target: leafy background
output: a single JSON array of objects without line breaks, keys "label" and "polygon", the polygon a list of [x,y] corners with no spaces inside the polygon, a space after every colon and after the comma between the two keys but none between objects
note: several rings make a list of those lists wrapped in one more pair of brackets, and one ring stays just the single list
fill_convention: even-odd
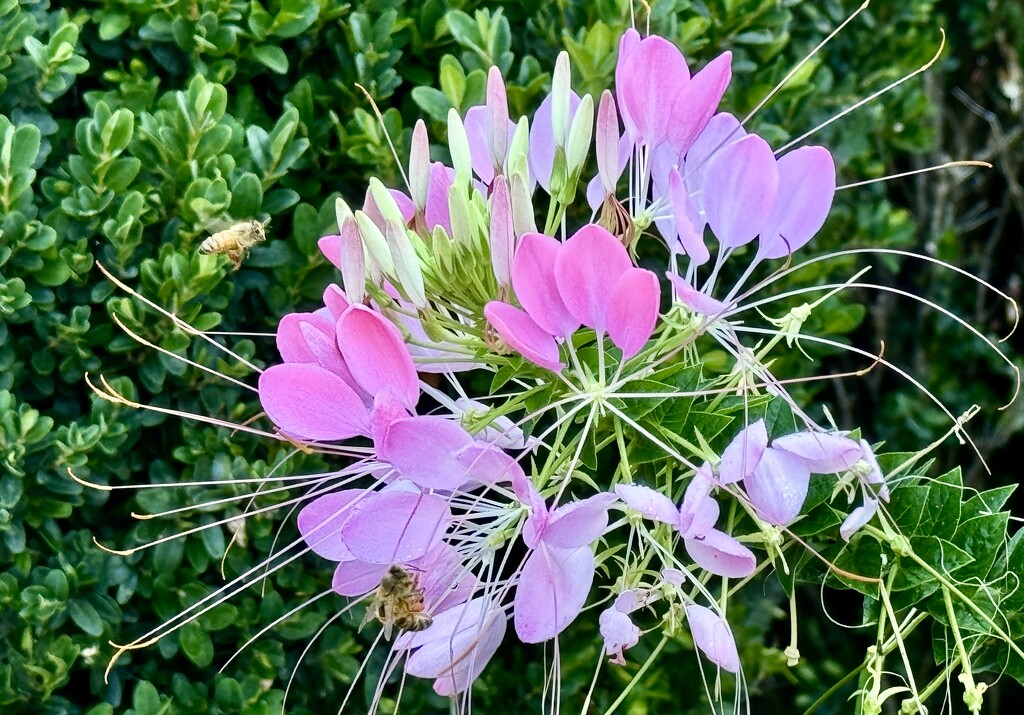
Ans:
[{"label": "leafy background", "polygon": [[[482,103],[485,69],[495,63],[506,75],[513,114],[530,111],[547,89],[556,52],[570,51],[577,91],[597,92],[611,84],[617,38],[630,18],[625,1],[479,2],[472,0],[168,0],[156,6],[139,0],[0,1],[0,711],[7,713],[276,713],[299,653],[341,600],[328,597],[282,623],[218,672],[237,647],[264,626],[329,585],[329,570],[314,558],[302,559],[153,646],[124,656],[104,682],[111,641],[128,641],[224,583],[219,571],[236,576],[268,552],[281,523],[283,540],[296,535],[281,509],[122,557],[103,552],[91,539],[120,550],[239,514],[243,502],[145,522],[130,516],[243,493],[231,485],[205,490],[96,491],[82,488],[67,473],[110,485],[216,479],[264,474],[285,455],[281,448],[223,429],[111,405],[92,396],[83,376],[104,374],[122,393],[162,407],[243,420],[259,412],[253,395],[128,339],[112,317],[162,349],[243,378],[247,373],[114,289],[95,267],[97,260],[142,293],[202,329],[267,332],[284,312],[309,307],[334,276],[314,244],[332,226],[334,196],[358,205],[369,175],[396,184],[397,171],[384,135],[356,83],[375,97],[402,155],[416,117],[426,116],[439,140],[445,111]],[[776,146],[929,60],[947,27],[947,49],[931,71],[824,129],[814,140],[832,148],[846,183],[966,157],[991,161],[995,169],[946,171],[842,192],[816,249],[881,246],[919,251],[973,271],[1018,298],[1021,291],[1024,12],[1018,4],[983,0],[878,2],[812,61],[754,122]],[[1009,371],[952,322],[893,295],[857,291],[855,300],[829,302],[814,326],[870,347],[886,342],[886,357],[908,368],[958,414],[976,402],[986,409],[970,424],[992,471],[952,440],[936,454],[945,467],[961,464],[970,487],[989,488],[1017,482],[1024,400],[1000,412],[1012,389]],[[734,51],[735,78],[723,105],[743,115],[813,46],[855,8],[851,2],[778,0],[659,0],[652,5],[651,29],[676,40],[696,66],[725,48]],[[754,705],[767,711],[802,709],[860,661],[867,636],[832,626],[822,608],[856,621],[860,598],[811,589],[801,595],[802,664],[790,671],[780,653],[789,638],[778,583],[770,579],[735,611]],[[800,396],[895,449],[919,448],[945,431],[943,417],[908,383],[879,368],[859,380],[823,381]],[[381,656],[351,624],[328,628],[296,670],[289,713],[336,710],[364,658],[379,671]],[[1004,336],[1013,322],[1006,304],[959,277],[917,262],[878,260],[871,277],[951,307],[988,335]],[[686,643],[672,643],[620,708],[630,714],[703,712],[703,691]],[[539,650],[508,647],[477,688],[479,712],[505,712],[512,701],[537,710],[544,666]],[[239,271],[194,251],[220,218],[271,217],[270,238]],[[563,649],[563,692],[570,703],[588,684],[599,643],[594,620],[585,617]],[[641,643],[627,668],[610,671],[599,689],[593,712],[604,712],[647,655]],[[424,682],[407,685],[403,712],[446,712]],[[801,285],[833,280],[863,263],[850,257],[800,273]],[[780,365],[779,370],[839,372],[865,364],[832,351],[815,364]],[[257,337],[232,341],[238,353],[259,363],[275,360],[272,341]],[[987,712],[1021,694],[1007,679],[987,695]],[[847,689],[819,711],[848,712]],[[370,692],[360,683],[350,709],[362,713]],[[1019,336],[1004,345],[1019,365],[1024,347]],[[318,457],[304,457],[291,468],[318,468]],[[915,651],[926,669],[931,649],[925,641]]]}]

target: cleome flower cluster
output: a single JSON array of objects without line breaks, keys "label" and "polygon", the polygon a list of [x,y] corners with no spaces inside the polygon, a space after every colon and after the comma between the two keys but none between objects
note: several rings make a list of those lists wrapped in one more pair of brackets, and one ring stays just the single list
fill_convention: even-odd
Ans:
[{"label": "cleome flower cluster", "polygon": [[[757,240],[745,277],[762,261],[788,258],[822,227],[836,187],[834,163],[826,148],[808,146],[777,156],[768,143],[717,108],[730,80],[731,56],[725,52],[692,77],[680,51],[665,39],[629,30],[621,39],[614,93],[605,90],[597,106],[570,90],[568,56],[559,56],[550,93],[532,118],[511,119],[500,72],[489,72],[485,106],[449,115],[447,149],[452,165],[431,161],[426,126],[416,124],[405,191],[372,181],[361,211],[338,201],[339,234],[321,239],[321,250],[339,268],[344,284],[327,288],[322,309],[284,316],[276,334],[282,361],[259,376],[260,403],[282,436],[310,448],[357,438],[371,446],[311,492],[297,519],[304,546],[334,565],[333,591],[352,599],[380,602],[390,573],[406,573],[412,585],[392,607],[420,614],[403,629],[378,607],[367,615],[400,632],[390,643],[390,664],[411,676],[432,679],[437,694],[467,692],[510,631],[523,643],[550,642],[571,626],[588,604],[597,605],[606,656],[619,665],[648,630],[686,627],[703,656],[726,672],[741,672],[728,617],[725,580],[747,578],[769,563],[787,526],[800,517],[813,473],[857,480],[864,496],[840,530],[847,540],[889,495],[869,444],[811,423],[771,439],[764,419],[752,420],[730,438],[694,427],[672,436],[650,419],[652,399],[669,409],[707,410],[743,420],[766,397],[788,401],[784,390],[735,371],[710,380],[700,375],[699,336],[714,334],[764,377],[768,368],[729,331],[728,316],[744,279],[724,293],[717,285],[725,259]],[[659,239],[666,249],[666,281],[631,258],[638,244]],[[585,194],[597,220],[566,230],[580,213],[576,193]],[[481,370],[494,373],[489,393],[469,395]],[[446,375],[450,391],[420,380],[426,372]],[[597,175],[584,187],[583,174],[593,153]],[[634,453],[651,447],[657,455],[640,463]],[[635,544],[617,555],[601,545]],[[596,586],[597,565],[613,577]],[[539,226],[537,209],[546,196],[546,220]]]},{"label": "cleome flower cluster", "polygon": [[[909,460],[884,472],[868,440],[810,419],[770,369],[779,351],[807,338],[801,328],[823,298],[756,327],[743,319],[775,298],[748,300],[782,274],[824,224],[838,186],[832,154],[820,145],[775,148],[719,106],[732,77],[728,51],[692,75],[681,51],[666,39],[629,30],[620,39],[614,90],[580,97],[571,88],[568,55],[557,57],[550,92],[532,117],[511,117],[502,75],[491,67],[483,106],[448,114],[446,144],[431,147],[425,122],[415,125],[401,188],[370,180],[361,209],[337,200],[338,234],[321,238],[320,249],[341,275],[315,311],[285,315],[275,333],[281,361],[259,372],[258,397],[274,431],[238,426],[327,456],[333,468],[326,474],[288,476],[278,492],[298,487],[298,540],[121,651],[149,644],[280,566],[311,553],[333,571],[331,590],[342,598],[339,615],[364,607],[363,627],[377,622],[387,657],[370,706],[376,712],[392,675],[426,679],[459,712],[469,711],[472,687],[505,640],[552,645],[544,685],[553,713],[560,707],[558,638],[582,618],[597,622],[606,667],[624,666],[641,639],[686,634],[717,674],[716,691],[727,673],[741,703],[746,682],[728,611],[737,591],[773,568],[788,572],[793,547],[815,549],[796,534],[812,509],[816,544],[845,544],[870,535],[907,559],[918,558],[885,509]],[[872,677],[861,693],[870,712],[897,690],[882,690],[882,654],[877,648],[865,665]],[[995,619],[961,598],[1004,644],[1024,657]],[[953,622],[953,581],[929,566]],[[832,576],[873,582],[885,601],[882,580],[829,565]],[[890,610],[895,643],[921,620],[897,624]],[[982,691],[967,674],[966,694],[979,704]],[[924,707],[912,681],[910,709]],[[795,632],[786,657],[799,661]],[[104,397],[129,404],[105,384]]]}]

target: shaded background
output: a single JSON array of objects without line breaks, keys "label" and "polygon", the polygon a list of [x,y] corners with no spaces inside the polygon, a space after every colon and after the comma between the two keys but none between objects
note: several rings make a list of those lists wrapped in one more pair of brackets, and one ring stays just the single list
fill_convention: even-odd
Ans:
[{"label": "shaded background", "polygon": [[[125,557],[102,552],[91,539],[121,550],[242,513],[244,501],[141,523],[130,516],[243,493],[240,487],[105,493],[81,488],[66,473],[110,485],[262,476],[285,454],[282,448],[231,431],[111,405],[92,396],[83,375],[106,375],[119,390],[145,403],[243,421],[260,411],[253,395],[131,341],[112,321],[113,313],[149,342],[241,378],[248,374],[115,290],[93,266],[97,259],[145,295],[203,329],[268,332],[283,313],[312,306],[335,273],[314,248],[317,237],[332,231],[334,196],[359,204],[369,175],[397,185],[398,173],[382,132],[355,83],[374,95],[404,156],[414,119],[425,115],[437,140],[448,108],[482,104],[485,70],[497,63],[507,79],[513,116],[534,109],[547,89],[556,52],[570,51],[576,91],[596,93],[611,84],[618,36],[628,24],[628,5],[610,0],[575,2],[166,0],[157,7],[135,0],[61,3],[0,0],[0,196],[0,711],[7,713],[275,713],[300,651],[342,600],[329,596],[281,624],[217,673],[238,646],[271,621],[329,586],[330,568],[316,557],[305,558],[153,646],[124,656],[104,682],[112,641],[130,640],[221,585],[220,561],[230,578],[267,554],[281,525],[284,544],[296,534],[284,510],[271,511]],[[1019,299],[1021,282],[1024,8],[1008,1],[878,1],[812,61],[751,124],[777,147],[928,61],[946,28],[947,48],[931,70],[824,129],[812,140],[833,150],[843,184],[959,159],[987,159],[993,170],[956,169],[844,191],[811,251],[881,246],[921,252],[961,266]],[[1024,400],[999,412],[1014,390],[1009,370],[978,340],[934,311],[893,295],[859,290],[816,313],[812,327],[873,350],[884,340],[887,358],[909,370],[957,414],[978,403],[984,410],[969,424],[992,473],[968,450],[949,439],[934,455],[945,468],[961,463],[970,486],[980,489],[1017,482]],[[651,29],[678,42],[695,70],[723,49],[734,51],[734,79],[722,107],[743,116],[801,58],[855,8],[852,3],[776,0],[658,0],[652,10]],[[801,595],[801,665],[790,671],[780,653],[789,640],[778,584],[769,578],[762,590],[748,589],[735,620],[755,708],[773,712],[803,708],[860,661],[867,639],[829,623],[821,608],[845,623],[858,620],[860,598],[811,590]],[[801,398],[896,449],[918,449],[948,430],[948,420],[911,385],[881,368],[858,380],[825,380],[800,392]],[[1014,322],[1006,303],[962,277],[921,262],[876,259],[870,278],[948,306],[990,337],[1003,337]],[[331,712],[367,656],[368,637],[351,623],[326,630],[297,669],[288,712]],[[635,714],[705,712],[703,688],[686,642],[670,644],[620,710]],[[477,688],[478,712],[508,712],[511,701],[537,711],[544,668],[539,649],[504,648]],[[223,217],[270,216],[269,240],[236,272],[194,250]],[[600,648],[595,619],[585,616],[563,643],[563,694],[575,712]],[[631,665],[605,673],[592,712],[604,712],[644,660],[646,641],[630,652]],[[864,360],[818,350],[818,365],[779,363],[781,375],[863,368]],[[796,284],[812,285],[850,275],[865,259],[846,257],[799,274]],[[424,681],[408,682],[402,712],[446,712]],[[238,353],[262,364],[276,360],[272,339],[231,340]],[[987,696],[986,713],[1021,689],[1003,682]],[[832,698],[819,712],[849,712],[848,690]],[[1002,346],[1017,364],[1024,348],[1018,335]],[[358,685],[350,711],[363,713],[369,690]],[[923,672],[930,672],[930,645],[915,643]],[[291,463],[294,471],[325,466],[313,455]],[[31,133],[12,127],[37,126],[43,139],[36,148]],[[370,684],[384,655],[370,654]]]}]

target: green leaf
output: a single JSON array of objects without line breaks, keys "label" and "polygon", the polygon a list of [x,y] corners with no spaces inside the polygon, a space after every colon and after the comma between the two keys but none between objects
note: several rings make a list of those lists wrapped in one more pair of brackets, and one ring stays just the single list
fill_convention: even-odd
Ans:
[{"label": "green leaf", "polygon": [[288,59],[283,49],[279,47],[270,45],[261,45],[250,48],[250,52],[252,58],[272,71],[278,74],[283,74],[287,73],[289,66]]},{"label": "green leaf", "polygon": [[300,35],[313,25],[319,15],[320,9],[320,3],[307,0],[283,0],[279,11],[275,17],[273,23],[269,29],[268,34],[281,38],[291,38]]},{"label": "green leaf", "polygon": [[133,693],[132,702],[133,709],[136,711],[136,715],[157,715],[161,708],[161,700],[157,690],[149,681],[139,681],[136,685]]},{"label": "green leaf", "polygon": [[206,667],[212,662],[214,654],[212,641],[204,628],[199,623],[191,622],[183,626],[179,635],[179,642],[186,656],[198,667]]},{"label": "green leaf", "polygon": [[75,599],[69,602],[68,608],[69,614],[74,622],[88,634],[94,637],[98,637],[102,635],[104,629],[102,620],[95,608],[89,603],[81,599]]}]

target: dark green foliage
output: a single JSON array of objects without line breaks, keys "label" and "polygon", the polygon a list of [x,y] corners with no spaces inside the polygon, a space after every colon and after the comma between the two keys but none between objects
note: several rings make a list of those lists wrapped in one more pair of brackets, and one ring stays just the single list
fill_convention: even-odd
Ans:
[{"label": "dark green foliage", "polygon": [[[331,595],[287,619],[217,674],[234,650],[265,626],[329,587],[329,565],[310,556],[285,565],[269,579],[146,649],[123,656],[104,681],[114,642],[136,638],[225,583],[249,568],[273,549],[296,536],[285,506],[124,557],[101,551],[91,539],[122,550],[241,514],[245,499],[148,522],[130,517],[248,493],[236,485],[191,490],[105,491],[84,488],[69,476],[111,485],[228,479],[266,474],[289,450],[240,432],[109,403],[87,389],[103,375],[125,399],[242,423],[260,411],[252,393],[171,358],[181,356],[252,384],[251,372],[115,288],[95,263],[198,329],[268,333],[285,312],[310,306],[335,275],[316,250],[316,238],[332,230],[336,195],[358,206],[370,174],[396,186],[400,173],[372,109],[357,84],[374,97],[402,156],[415,118],[425,115],[436,134],[449,107],[463,110],[482,101],[486,69],[496,63],[509,81],[509,103],[515,115],[536,107],[559,49],[571,52],[577,91],[597,92],[611,84],[617,38],[628,22],[627,2],[495,2],[475,0],[166,0],[82,0],[51,5],[44,0],[0,0],[0,712],[17,713],[235,713],[271,715],[280,711],[285,685],[304,646],[342,601]],[[817,244],[819,250],[871,246],[925,250],[1004,285],[1021,263],[1002,238],[1020,225],[1020,68],[1024,19],[1014,3],[916,1],[875,6],[800,72],[754,123],[777,146],[928,60],[937,47],[942,7],[950,8],[951,48],[926,81],[914,80],[814,137],[834,151],[846,183],[954,158],[991,158],[1001,171],[984,186],[962,172],[844,192]],[[742,116],[852,9],[850,3],[765,0],[666,0],[655,3],[651,29],[678,41],[695,65],[731,48],[736,77],[724,105]],[[924,336],[898,356],[959,412],[973,402],[998,404],[1008,390],[990,377],[1000,369],[973,340],[886,298],[864,293],[867,312],[837,302],[808,328],[897,342],[905,333]],[[802,643],[808,661],[790,673],[773,635],[778,587],[769,581],[765,598],[751,599],[736,621],[755,700],[781,712],[810,701],[859,662],[842,634],[801,619],[814,633]],[[830,400],[840,422],[915,449],[945,428],[912,387],[876,373],[865,384],[844,385],[835,392],[809,387],[801,396]],[[1002,550],[988,540],[1004,528],[1006,491],[986,491],[942,518],[914,549],[933,555],[951,534],[975,545],[969,555],[944,549],[966,579],[1024,570],[1020,533]],[[292,714],[335,710],[366,655],[367,635],[355,632],[358,614],[327,630],[298,666],[288,705]],[[689,649],[672,641],[621,709],[634,713],[702,711],[703,690]],[[881,260],[888,277],[968,314],[981,331],[1004,334],[1009,321],[1001,304],[944,274]],[[477,692],[479,712],[509,712],[510,697],[531,711],[539,709],[542,666],[537,649],[509,649]],[[222,257],[196,255],[199,242],[225,222],[269,218],[268,239],[236,273]],[[565,693],[585,692],[599,645],[594,628],[562,643]],[[966,111],[948,91],[973,76],[976,56],[990,59],[971,97],[999,114],[952,130]],[[628,668],[613,670],[594,698],[599,712],[608,707],[655,644],[643,642]],[[981,201],[998,209],[991,236],[969,231],[954,212]],[[447,706],[419,680],[407,684],[402,712],[445,712]],[[802,285],[831,282],[862,263],[853,258],[810,267],[797,276]],[[262,365],[277,359],[271,339],[226,339],[238,356]],[[908,567],[899,591],[943,621],[944,612]],[[1005,447],[1022,422],[1019,409],[992,423],[986,444]],[[912,488],[929,490],[938,510],[955,508],[944,490],[958,475]],[[373,690],[359,685],[351,709],[361,713]],[[319,458],[300,456],[287,469],[318,469]],[[831,357],[828,366],[861,368],[870,361]],[[364,681],[375,682],[383,661],[376,651]],[[164,352],[140,345],[115,324],[115,320]],[[996,672],[1006,655],[993,649],[985,663]],[[999,594],[1021,609],[1021,590]],[[256,502],[261,508],[286,499],[273,493]],[[818,358],[837,352],[806,346]],[[835,528],[826,513],[816,525]]]}]

